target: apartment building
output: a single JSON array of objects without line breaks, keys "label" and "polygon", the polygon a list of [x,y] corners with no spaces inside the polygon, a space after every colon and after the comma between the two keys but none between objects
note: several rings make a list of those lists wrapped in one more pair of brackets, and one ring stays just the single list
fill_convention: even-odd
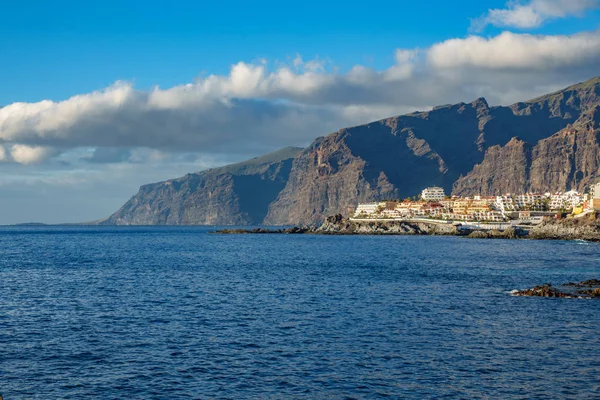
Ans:
[{"label": "apartment building", "polygon": [[444,200],[445,196],[445,193],[443,188],[439,187],[429,187],[425,189],[424,189],[421,194],[421,198],[426,201],[440,201]]}]

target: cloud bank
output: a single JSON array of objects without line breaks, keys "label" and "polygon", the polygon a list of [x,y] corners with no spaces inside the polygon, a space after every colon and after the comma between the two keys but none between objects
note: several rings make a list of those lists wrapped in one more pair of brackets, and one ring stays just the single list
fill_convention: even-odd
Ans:
[{"label": "cloud bank", "polygon": [[[81,160],[90,163],[140,162],[159,159],[164,153],[175,154],[204,153],[253,155],[285,146],[306,144],[316,137],[344,127],[442,104],[471,100],[484,95],[491,104],[505,104],[533,97],[597,75],[600,62],[600,30],[565,36],[543,36],[505,32],[493,37],[472,36],[444,41],[425,49],[396,49],[394,64],[381,71],[358,65],[343,73],[320,60],[304,61],[299,55],[290,63],[270,67],[266,61],[251,63],[240,62],[232,66],[228,75],[212,75],[194,82],[164,89],[138,90],[129,82],[118,82],[104,89],[58,101],[45,100],[37,103],[14,103],[0,109],[0,161],[27,164],[42,163],[78,149],[92,149]],[[562,2],[534,2],[528,5],[545,13],[576,12],[576,7],[562,7]],[[579,2],[580,9],[590,2]]]}]

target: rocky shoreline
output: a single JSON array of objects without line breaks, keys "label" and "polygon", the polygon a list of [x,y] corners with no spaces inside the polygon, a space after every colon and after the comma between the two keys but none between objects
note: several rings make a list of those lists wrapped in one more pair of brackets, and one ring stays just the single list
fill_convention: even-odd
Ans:
[{"label": "rocky shoreline", "polygon": [[470,238],[501,239],[582,240],[600,242],[600,214],[594,214],[581,218],[569,218],[558,220],[548,220],[528,230],[511,228],[502,231],[494,230],[485,231],[461,229],[458,226],[423,222],[387,221],[351,221],[341,215],[329,216],[322,225],[318,227],[307,226],[275,229],[260,228],[248,229],[226,229],[217,231],[214,233],[227,234],[310,234],[333,235],[427,235],[462,236]]},{"label": "rocky shoreline", "polygon": [[563,284],[558,287],[554,287],[549,283],[537,286],[533,288],[524,290],[516,290],[510,293],[515,296],[536,297],[565,298],[600,298],[600,280],[596,279],[589,280],[576,283],[571,282]]}]

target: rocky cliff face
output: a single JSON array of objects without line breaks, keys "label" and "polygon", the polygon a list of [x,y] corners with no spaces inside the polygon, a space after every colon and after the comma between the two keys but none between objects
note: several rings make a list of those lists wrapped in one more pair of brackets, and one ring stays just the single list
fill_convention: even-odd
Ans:
[{"label": "rocky cliff face", "polygon": [[600,104],[600,77],[543,97],[505,107],[490,107],[483,98],[472,103],[438,107],[428,112],[415,113],[342,130],[317,140],[296,158],[287,185],[269,209],[266,221],[271,224],[318,223],[326,216],[340,213],[345,215],[359,202],[415,196],[426,186],[438,185],[457,194],[486,194],[532,190],[565,190],[575,187],[580,189],[600,174],[598,168],[598,108]]},{"label": "rocky cliff face", "polygon": [[269,204],[273,202],[286,183],[292,166],[292,159],[302,150],[298,148],[288,148],[241,163],[187,175],[177,179],[142,186],[137,194],[114,214],[100,223],[123,225],[211,225],[215,224],[232,225],[238,224],[243,225],[259,224],[264,220]]},{"label": "rocky cliff face", "polygon": [[531,161],[531,154],[532,150],[531,145],[515,137],[510,140],[505,146],[496,145],[492,146],[486,151],[484,160],[481,164],[477,164],[469,174],[465,177],[461,177],[454,185],[454,194],[463,195],[484,193],[489,194],[516,193],[523,193],[523,188],[529,184],[529,168]]},{"label": "rocky cliff face", "polygon": [[600,176],[600,107],[596,105],[582,112],[576,121],[553,135],[535,142],[526,142],[514,137],[504,146],[497,145],[488,148],[483,161],[465,176],[458,179],[453,188],[453,193],[459,195],[485,194],[492,195],[510,192],[514,193],[576,190],[583,191]]},{"label": "rocky cliff face", "polygon": [[357,203],[418,195],[424,187],[432,185],[443,186],[448,193],[463,195],[534,191],[582,189],[600,176],[600,77],[561,91],[507,107],[490,107],[484,98],[473,102],[437,107],[430,111],[414,113],[341,130],[316,140],[305,150],[292,149],[250,162],[189,175],[183,178],[142,187],[139,193],[105,222],[121,224],[318,224],[328,216],[336,214],[348,215]]}]

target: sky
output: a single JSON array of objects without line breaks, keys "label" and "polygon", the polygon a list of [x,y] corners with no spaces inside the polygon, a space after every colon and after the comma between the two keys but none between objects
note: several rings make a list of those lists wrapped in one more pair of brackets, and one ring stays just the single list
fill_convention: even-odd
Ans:
[{"label": "sky", "polygon": [[55,1],[8,2],[0,7],[0,225],[27,222],[63,223],[92,221],[109,216],[138,191],[139,186],[238,161],[289,146],[306,146],[314,139],[343,128],[409,112],[485,97],[492,106],[526,100],[600,75],[600,0],[402,1],[305,1],[300,3],[262,2],[132,1]]}]

